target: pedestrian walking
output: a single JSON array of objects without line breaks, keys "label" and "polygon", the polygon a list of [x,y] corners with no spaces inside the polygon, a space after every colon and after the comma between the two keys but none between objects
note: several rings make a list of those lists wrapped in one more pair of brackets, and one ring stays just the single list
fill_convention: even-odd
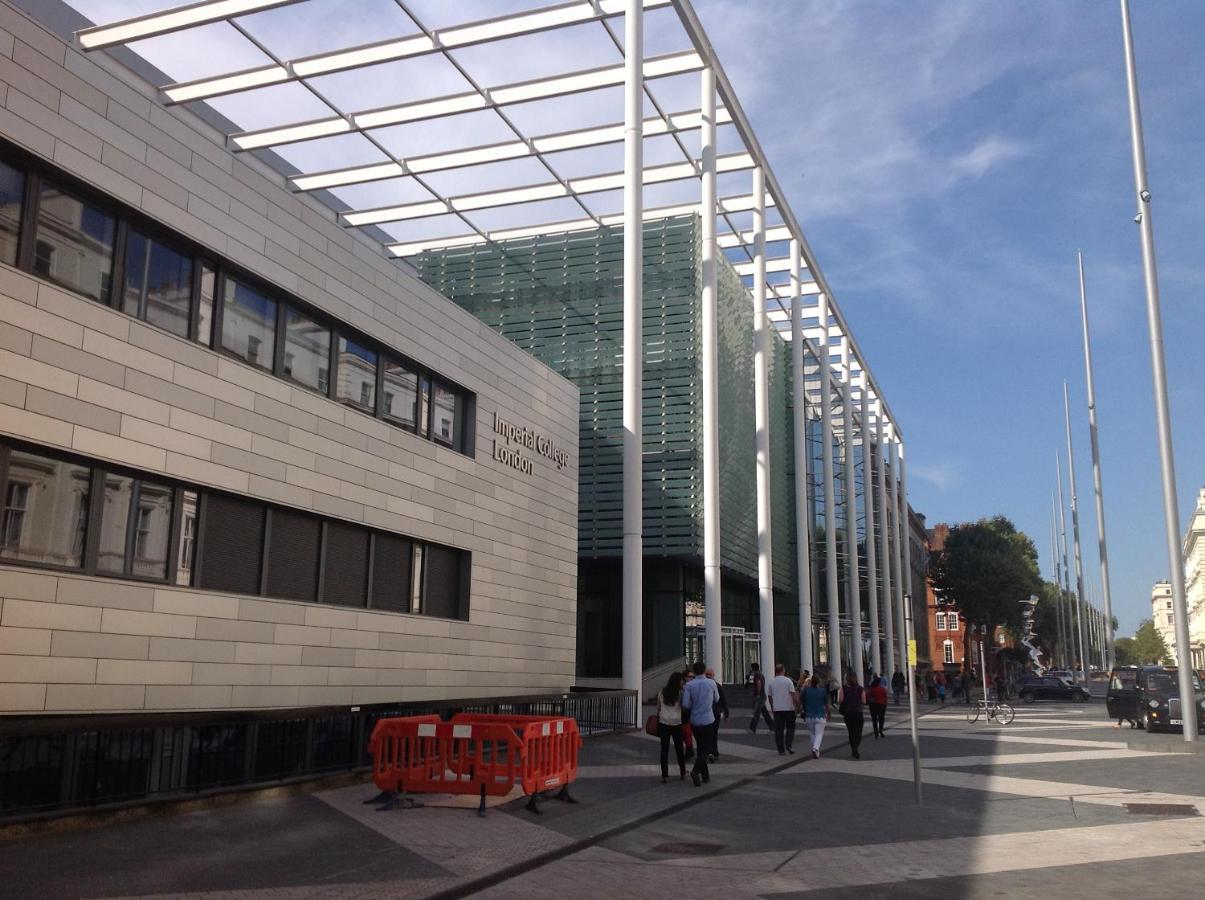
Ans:
[{"label": "pedestrian walking", "polygon": [[939,672],[935,674],[935,688],[940,704],[944,706],[946,699],[946,682],[944,673]]},{"label": "pedestrian walking", "polygon": [[900,705],[900,701],[901,695],[906,691],[906,680],[904,674],[897,670],[892,677],[892,689],[894,696],[894,702],[896,706]]},{"label": "pedestrian walking", "polygon": [[680,780],[684,780],[686,776],[685,756],[683,742],[683,716],[681,704],[682,673],[675,671],[670,676],[665,686],[657,696],[658,733],[660,744],[661,779],[663,784],[668,782],[668,751],[672,740],[680,774]]},{"label": "pedestrian walking", "polygon": [[693,679],[684,687],[681,701],[683,711],[689,713],[689,719],[697,747],[691,778],[696,787],[710,781],[708,761],[713,751],[711,741],[715,731],[715,706],[719,699],[719,693],[715,682],[705,676],[706,666],[700,661],[693,665]]},{"label": "pedestrian walking", "polygon": [[[690,763],[695,757],[694,736],[690,721],[688,716],[683,716],[683,737],[685,748],[685,760]],[[693,680],[694,674],[691,667],[687,667],[682,674],[682,689],[684,691],[689,682]]]},{"label": "pedestrian walking", "polygon": [[839,709],[844,719],[847,729],[851,751],[851,758],[860,759],[859,750],[864,727],[864,691],[858,681],[855,673],[851,671],[847,675],[841,694]]},{"label": "pedestrian walking", "polygon": [[884,728],[887,703],[887,692],[882,678],[876,677],[873,681],[871,686],[866,692],[867,705],[870,713],[874,735],[876,739],[885,737]]},{"label": "pedestrian walking", "polygon": [[798,697],[794,683],[785,673],[785,667],[781,664],[776,664],[774,677],[767,686],[767,696],[768,704],[773,713],[776,745],[780,755],[793,754],[794,721],[798,711]]},{"label": "pedestrian walking", "polygon": [[713,668],[708,667],[704,676],[714,682],[718,692],[718,700],[714,705],[714,716],[715,720],[713,728],[714,732],[711,739],[711,752],[709,763],[715,763],[719,757],[718,736],[721,720],[727,721],[730,717],[730,712],[723,686],[717,679]]},{"label": "pedestrian walking", "polygon": [[801,695],[801,702],[805,723],[811,735],[812,745],[811,751],[813,758],[819,758],[821,745],[826,723],[830,715],[829,692],[817,676],[813,676]]},{"label": "pedestrian walking", "polygon": [[962,684],[962,680],[959,673],[955,672],[950,679],[951,695],[952,699],[955,703],[961,698]]},{"label": "pedestrian walking", "polygon": [[766,706],[766,682],[764,674],[760,670],[759,663],[751,663],[750,684],[752,696],[753,712],[748,729],[752,734],[756,734],[759,719],[764,719],[772,734],[774,731],[774,721]]}]

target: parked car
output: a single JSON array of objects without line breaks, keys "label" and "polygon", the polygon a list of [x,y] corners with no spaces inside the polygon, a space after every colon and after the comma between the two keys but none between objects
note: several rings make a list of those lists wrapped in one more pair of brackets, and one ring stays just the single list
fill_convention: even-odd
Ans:
[{"label": "parked car", "polygon": [[1049,670],[1045,676],[1059,678],[1071,684],[1077,683],[1077,677],[1075,672],[1068,670],[1054,670]]},{"label": "parked car", "polygon": [[[1181,705],[1178,670],[1174,667],[1144,666],[1138,669],[1136,677],[1136,693],[1137,707],[1141,714],[1140,725],[1149,732],[1172,730],[1182,726]],[[1205,697],[1202,693],[1201,682],[1195,671],[1191,675],[1194,694],[1193,702],[1198,705],[1198,722],[1202,727],[1198,730],[1205,730]]]},{"label": "parked car", "polygon": [[1090,698],[1088,691],[1081,687],[1070,683],[1061,678],[1047,676],[1028,676],[1022,679],[1018,686],[1018,696],[1024,702],[1031,703],[1037,700],[1060,700],[1078,702],[1087,702]]},{"label": "parked car", "polygon": [[1106,705],[1109,718],[1118,721],[1125,719],[1131,721],[1131,727],[1136,727],[1141,720],[1136,683],[1139,667],[1135,666],[1119,666],[1114,668],[1110,675],[1108,691],[1106,697]]}]

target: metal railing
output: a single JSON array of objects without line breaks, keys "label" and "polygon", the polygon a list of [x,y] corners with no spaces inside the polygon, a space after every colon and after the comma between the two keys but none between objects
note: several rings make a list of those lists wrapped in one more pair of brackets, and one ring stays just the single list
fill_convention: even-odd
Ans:
[{"label": "metal railing", "polygon": [[46,717],[13,717],[0,720],[0,823],[13,823],[46,816],[212,794],[250,787],[278,784],[367,769],[371,765],[366,743],[377,720],[388,717],[465,712],[574,717],[583,736],[629,730],[636,719],[636,694],[632,691],[599,691],[367,706],[238,712]]}]

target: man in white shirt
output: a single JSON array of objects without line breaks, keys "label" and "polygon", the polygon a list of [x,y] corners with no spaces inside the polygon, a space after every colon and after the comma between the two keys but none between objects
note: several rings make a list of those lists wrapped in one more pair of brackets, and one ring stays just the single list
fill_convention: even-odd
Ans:
[{"label": "man in white shirt", "polygon": [[781,664],[775,664],[775,675],[766,686],[767,704],[773,713],[777,749],[780,755],[793,754],[794,721],[798,710],[798,695],[793,681],[785,675],[785,667]]}]

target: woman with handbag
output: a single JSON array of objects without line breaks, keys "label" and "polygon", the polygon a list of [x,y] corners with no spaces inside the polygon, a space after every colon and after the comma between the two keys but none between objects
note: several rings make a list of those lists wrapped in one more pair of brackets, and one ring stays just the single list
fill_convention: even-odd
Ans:
[{"label": "woman with handbag", "polygon": [[859,749],[864,727],[864,716],[863,711],[865,700],[863,687],[859,684],[856,674],[852,670],[847,675],[840,697],[839,708],[846,725],[853,759],[860,759]]},{"label": "woman with handbag", "polygon": [[682,673],[673,672],[657,698],[656,730],[660,740],[661,779],[663,784],[668,782],[668,750],[671,739],[673,743],[680,773],[680,780],[686,780],[686,771],[683,738],[683,720],[681,704]]}]

